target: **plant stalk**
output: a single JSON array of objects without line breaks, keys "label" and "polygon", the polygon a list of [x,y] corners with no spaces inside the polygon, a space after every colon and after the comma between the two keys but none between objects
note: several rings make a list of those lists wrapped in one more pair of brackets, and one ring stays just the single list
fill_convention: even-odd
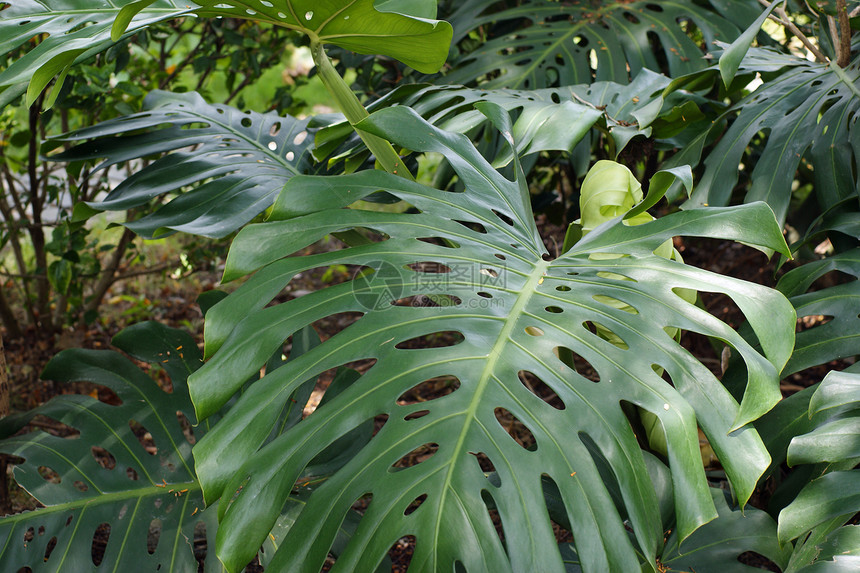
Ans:
[{"label": "plant stalk", "polygon": [[[351,125],[355,128],[357,123],[369,116],[367,111],[334,67],[327,55],[322,44],[314,39],[311,44],[312,55],[322,82],[333,97]],[[379,163],[387,172],[398,175],[410,180],[414,180],[413,176],[403,164],[402,160],[391,144],[386,140],[356,128],[356,132]]]},{"label": "plant stalk", "polygon": [[851,57],[851,30],[846,0],[836,0],[836,5],[839,28],[839,34],[838,39],[834,38],[838,43],[839,47],[837,63],[839,67],[844,68],[849,65]]}]

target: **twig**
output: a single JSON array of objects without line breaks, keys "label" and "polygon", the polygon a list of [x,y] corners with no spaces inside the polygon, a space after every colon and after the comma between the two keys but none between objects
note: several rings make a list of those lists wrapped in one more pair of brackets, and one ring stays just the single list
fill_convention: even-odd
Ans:
[{"label": "twig", "polygon": [[117,271],[128,246],[134,238],[134,234],[130,229],[126,228],[123,233],[112,254],[111,260],[93,290],[93,296],[86,304],[84,308],[84,315],[88,312],[96,310],[100,304],[110,286],[117,280]]},{"label": "twig", "polygon": [[[784,26],[796,37],[801,41],[804,45],[816,58],[821,63],[827,63],[829,60],[790,19],[783,6],[780,6],[775,9],[779,16],[769,15],[770,19]],[[768,0],[759,0],[759,3],[769,8],[771,4]]]},{"label": "twig", "polygon": [[838,43],[839,47],[837,61],[839,67],[844,68],[849,65],[851,57],[851,31],[849,18],[847,8],[846,0],[836,0],[836,5],[839,28]]}]

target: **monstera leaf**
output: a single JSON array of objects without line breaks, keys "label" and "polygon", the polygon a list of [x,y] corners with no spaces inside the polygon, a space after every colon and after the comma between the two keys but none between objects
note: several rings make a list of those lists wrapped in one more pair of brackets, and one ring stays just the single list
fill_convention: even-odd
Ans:
[{"label": "monstera leaf", "polygon": [[[723,129],[726,121],[731,123],[716,145],[706,153],[704,175],[691,199],[691,205],[728,205],[738,180],[738,164],[744,164],[750,172],[751,183],[745,197],[745,202],[764,201],[771,206],[780,221],[785,221],[797,169],[804,157],[810,162],[815,179],[814,193],[823,212],[848,197],[856,197],[857,181],[849,166],[856,160],[859,145],[856,116],[860,105],[860,70],[857,59],[844,70],[833,64],[824,64],[785,54],[766,48],[753,48],[747,54],[740,66],[739,74],[767,74],[769,79],[718,118],[711,129],[704,131],[672,160],[672,164],[698,164],[704,145]],[[763,148],[754,156],[747,156],[752,140],[766,132]]]},{"label": "monstera leaf", "polygon": [[[753,2],[711,2],[711,9],[693,1],[652,2],[647,0],[584,1],[564,3],[551,0],[528,0],[502,11],[495,10],[496,0],[475,0],[463,4],[450,18],[460,40],[473,30],[484,36],[489,31],[489,38],[477,48],[452,59],[453,71],[446,75],[446,83],[471,85],[477,82],[488,88],[532,89],[588,83],[593,80],[626,83],[643,68],[661,72],[660,61],[664,61],[670,75],[674,77],[705,68],[704,51],[716,40],[731,42],[758,14]],[[740,29],[731,19],[742,16],[744,21]],[[693,40],[697,33],[703,39]]]},{"label": "monstera leaf", "polygon": [[[358,498],[372,497],[355,534],[335,564],[340,570],[372,569],[395,541],[408,534],[417,539],[411,565],[421,571],[451,570],[457,562],[470,571],[560,571],[564,567],[546,508],[543,484],[556,488],[586,571],[631,571],[640,568],[640,557],[651,570],[664,537],[656,494],[624,405],[631,404],[655,414],[666,431],[679,534],[682,538],[717,516],[700,461],[697,425],[706,433],[743,504],[770,460],[750,423],[780,399],[776,376],[792,349],[795,318],[790,305],[778,292],[660,258],[652,252],[672,236],[685,234],[728,238],[785,250],[781,234],[766,205],[685,211],[632,228],[617,218],[596,229],[558,259],[547,254],[532,217],[526,182],[502,178],[463,136],[436,129],[405,107],[378,111],[359,126],[411,150],[443,153],[466,186],[466,193],[440,191],[375,170],[336,177],[295,177],[275,204],[271,221],[243,229],[229,253],[225,281],[260,270],[206,315],[206,365],[191,377],[192,401],[201,420],[217,412],[295,329],[332,315],[363,313],[354,323],[293,362],[250,385],[232,409],[193,450],[207,504],[219,499],[218,555],[232,572],[247,563],[250,549],[267,536],[297,478],[319,452],[359,425],[383,415],[388,419],[369,443],[313,493],[272,561],[275,570],[318,570],[328,553],[338,524]],[[296,385],[333,367],[361,359],[376,360],[359,380],[280,437],[263,446],[283,405]],[[700,332],[731,345],[748,366],[747,392],[739,406],[716,378],[666,332],[671,328]],[[759,355],[731,328],[675,294],[679,288],[726,293],[747,314],[765,351]],[[355,279],[271,307],[267,304],[300,272],[334,263],[361,267]],[[368,229],[380,240],[330,253],[289,256],[334,231]],[[404,214],[342,208],[380,189],[415,207]],[[427,382],[447,385],[453,392],[432,401],[408,402],[409,391]],[[487,103],[483,108],[510,142],[511,127],[502,109]],[[520,377],[548,386],[562,401],[553,406],[540,399]],[[516,420],[534,442],[524,448],[505,431]],[[487,508],[497,510],[505,540],[502,544]],[[656,202],[660,185],[654,185],[639,211]],[[419,462],[402,470],[400,461],[424,450]],[[595,333],[600,327],[622,340],[614,345]],[[412,349],[414,339],[436,341],[430,348]],[[662,368],[673,384],[662,380],[655,369]]]},{"label": "monstera leaf", "polygon": [[177,2],[170,0],[69,1],[61,0],[12,0],[1,7],[0,15],[0,56],[7,53],[41,34],[48,34],[33,49],[0,74],[0,88],[11,86],[18,94],[29,81],[28,104],[32,102],[56,74],[62,78],[73,63],[106,49],[121,37],[157,22],[189,15],[251,19],[299,31],[322,44],[332,44],[364,54],[384,54],[426,73],[434,73],[444,63],[452,33],[450,24],[429,19],[435,16],[435,0],[416,0],[412,2],[357,0],[347,3],[330,1],[288,0],[276,4],[260,0]]},{"label": "monstera leaf", "polygon": [[[478,102],[492,102],[511,112],[518,112],[512,131],[517,155],[522,156],[547,150],[571,151],[598,122],[602,121],[615,141],[616,152],[620,153],[632,138],[639,135],[647,137],[651,134],[649,125],[662,110],[665,102],[661,91],[671,83],[667,77],[643,69],[629,85],[607,82],[537,90],[473,89],[460,86],[439,86],[407,85],[399,87],[367,107],[372,111],[395,105],[407,105],[431,123],[445,130],[473,135],[476,129],[488,126],[488,118],[474,107]],[[356,146],[359,141],[346,121],[322,128],[317,134],[314,154],[319,160],[334,154],[338,158],[358,153],[365,148]],[[501,141],[494,155],[493,165],[507,165],[513,158],[513,152],[506,142]],[[668,104],[681,97],[681,92],[672,92]],[[340,148],[347,139],[349,145]]]},{"label": "monstera leaf", "polygon": [[[162,391],[154,380],[116,352],[75,349],[63,352],[50,362],[42,376],[60,382],[88,381],[106,386],[115,392],[122,404],[110,405],[84,395],[65,395],[31,411],[0,420],[0,434],[9,435],[38,415],[53,418],[81,432],[74,440],[37,432],[0,440],[0,451],[25,458],[14,470],[15,478],[47,508],[0,518],[0,560],[7,571],[88,571],[101,564],[114,570],[192,572],[224,570],[213,552],[217,519],[214,509],[205,509],[191,454],[191,444],[209,431],[216,416],[192,428],[187,422],[194,419],[186,379],[203,361],[195,342],[187,333],[149,321],[126,328],[113,339],[114,346],[170,374],[171,392]],[[266,566],[315,486],[307,481],[292,493],[259,555],[260,563]],[[316,459],[312,467],[317,476],[341,467],[341,458],[367,442],[370,428],[362,428]],[[296,424],[302,417],[298,401],[307,401],[316,381],[311,379],[297,389],[280,414],[274,436]],[[294,359],[320,342],[311,328],[294,334],[289,358]],[[342,525],[333,548],[335,555],[354,533],[358,514],[350,513]],[[356,374],[343,370],[331,385],[335,392]],[[283,365],[279,352],[266,366],[271,370]]]},{"label": "monstera leaf", "polygon": [[125,225],[148,239],[174,230],[212,237],[222,237],[234,231],[270,206],[287,181],[295,175],[312,171],[312,159],[308,151],[314,140],[305,120],[240,111],[228,106],[207,104],[197,93],[179,94],[155,91],[148,95],[142,112],[112,120],[62,136],[54,141],[73,142],[88,141],[50,158],[57,161],[78,161],[105,158],[100,168],[161,153],[167,154],[123,181],[102,201],[88,204],[96,210],[126,210],[148,204],[154,197],[178,192],[188,187],[193,187],[156,211]]},{"label": "monstera leaf", "polygon": [[[826,318],[825,322],[798,333],[795,350],[784,371],[783,376],[835,360],[855,355],[860,344],[860,317],[855,311],[860,303],[860,249],[854,249],[831,257],[807,263],[786,273],[777,284],[777,289],[787,296],[794,306],[799,318],[822,316]],[[836,270],[854,279],[849,281],[819,290],[810,290],[813,282]]]},{"label": "monstera leaf", "polygon": [[[173,391],[168,394],[130,361],[113,351],[67,350],[50,362],[43,376],[58,382],[89,381],[111,388],[122,404],[110,405],[85,395],[63,395],[28,413],[3,420],[4,434],[38,415],[47,416],[81,432],[75,439],[57,437],[40,431],[0,440],[0,451],[22,457],[26,461],[14,468],[15,479],[47,508],[0,518],[0,561],[8,571],[88,571],[104,561],[119,569],[140,570],[198,571],[194,543],[213,546],[217,522],[214,511],[205,509],[191,454],[191,442],[206,432],[208,422],[195,427],[193,437],[184,433],[180,418],[195,420],[186,385],[187,376],[201,365],[201,356],[193,339],[187,334],[152,323],[143,323],[125,330],[113,340],[117,346],[141,360],[156,364],[170,375]],[[205,571],[223,570],[210,551],[205,561]],[[94,550],[100,542],[103,551],[100,555]]]},{"label": "monstera leaf", "polygon": [[843,527],[860,509],[860,470],[854,469],[860,457],[857,438],[860,427],[860,375],[856,366],[844,372],[830,372],[816,389],[809,402],[808,417],[818,419],[816,427],[809,432],[795,437],[788,448],[788,465],[805,464],[823,464],[823,470],[813,474],[814,478],[803,488],[792,502],[779,513],[778,531],[780,540],[784,542],[799,537],[787,571],[818,571],[821,562],[821,570],[848,571],[858,563],[856,558],[860,553],[860,542],[854,526]]},{"label": "monstera leaf", "polygon": [[665,572],[685,572],[694,571],[698,573],[747,572],[760,571],[761,569],[740,563],[737,558],[745,552],[752,551],[765,556],[784,569],[791,555],[791,545],[781,546],[776,535],[777,523],[766,513],[755,508],[732,509],[727,501],[725,492],[719,489],[711,489],[713,498],[719,513],[719,517],[701,528],[681,543],[677,531],[672,531],[660,561],[666,567]]}]

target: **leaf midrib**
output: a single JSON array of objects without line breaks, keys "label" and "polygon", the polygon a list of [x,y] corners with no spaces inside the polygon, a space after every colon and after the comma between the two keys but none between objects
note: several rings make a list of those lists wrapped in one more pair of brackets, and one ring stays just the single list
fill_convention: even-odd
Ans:
[{"label": "leaf midrib", "polygon": [[[495,370],[495,366],[510,338],[512,332],[530,299],[537,291],[537,286],[544,275],[550,263],[542,260],[535,262],[535,267],[524,284],[511,310],[505,323],[492,347],[487,355],[487,360],[477,384],[471,403],[465,413],[465,421],[451,454],[451,461],[441,489],[441,496],[438,507],[443,509],[448,493],[452,491],[451,484],[458,461],[462,459],[461,455],[465,441],[473,421],[477,419],[476,412],[483,394],[487,388]],[[436,515],[433,539],[439,540],[443,511],[439,510]],[[434,551],[432,570],[437,570],[438,566],[436,553]],[[433,545],[438,548],[438,543]]]}]

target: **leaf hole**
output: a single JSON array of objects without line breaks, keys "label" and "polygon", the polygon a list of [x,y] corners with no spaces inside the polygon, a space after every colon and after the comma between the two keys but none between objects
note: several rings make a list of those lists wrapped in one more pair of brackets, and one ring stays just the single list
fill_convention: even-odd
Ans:
[{"label": "leaf hole", "polygon": [[[558,523],[559,530],[568,531],[571,529],[569,517],[556,481],[546,474],[541,474],[541,484],[543,492],[543,497],[547,504],[547,509],[555,530]],[[571,479],[576,478],[576,472],[572,472]]]},{"label": "leaf hole", "polygon": [[493,295],[487,292],[483,291],[479,292],[478,291],[477,295],[483,298],[488,299],[492,299],[493,297]]},{"label": "leaf hole", "polygon": [[453,241],[439,237],[423,237],[421,238],[417,238],[416,240],[426,243],[445,248],[460,248],[459,244]]},{"label": "leaf hole", "polygon": [[491,493],[487,490],[481,490],[481,498],[485,505],[489,517],[500,540],[504,543],[505,539],[504,529],[500,514],[497,509],[497,505]]},{"label": "leaf hole", "polygon": [[419,410],[408,414],[403,417],[404,421],[408,421],[412,420],[419,419],[429,414],[431,412],[425,409],[423,410]]},{"label": "leaf hole", "polygon": [[[480,468],[485,474],[495,474],[496,470],[495,466],[486,454],[482,452],[467,452],[475,457]],[[501,485],[500,480],[497,479],[495,484],[497,487]]]},{"label": "leaf hole", "polygon": [[58,540],[56,536],[52,536],[48,542],[45,551],[43,561],[46,562],[48,561],[57,544]]},{"label": "leaf hole", "polygon": [[149,525],[146,543],[146,547],[148,555],[153,555],[157,549],[163,527],[160,519],[152,519]]},{"label": "leaf hole", "polygon": [[35,530],[33,527],[29,527],[25,532],[23,540],[25,545],[32,541],[34,539],[35,535]]},{"label": "leaf hole", "polygon": [[438,399],[452,393],[461,387],[460,380],[456,377],[448,375],[431,378],[418,384],[405,392],[398,398],[397,403],[401,405],[411,404],[428,401],[428,399]]},{"label": "leaf hole", "polygon": [[253,123],[251,119],[247,117],[245,117],[241,119],[241,125],[246,128],[250,128],[251,127]]},{"label": "leaf hole", "polygon": [[392,561],[403,571],[407,571],[410,565],[415,552],[417,540],[415,535],[408,535],[401,538],[390,547],[388,554]]},{"label": "leaf hole", "polygon": [[153,456],[157,454],[157,449],[151,434],[144,426],[135,420],[131,419],[128,424],[133,433],[142,446],[146,453]]},{"label": "leaf hole", "polygon": [[561,307],[557,306],[548,306],[544,309],[548,312],[554,314],[559,314],[563,313],[563,309]]},{"label": "leaf hole", "polygon": [[87,492],[89,488],[89,486],[85,483],[82,481],[78,480],[73,483],[73,484],[75,488],[82,492]]},{"label": "leaf hole", "polygon": [[560,292],[567,292],[571,291],[571,287],[565,285],[561,285],[556,287],[556,290]]},{"label": "leaf hole", "polygon": [[273,137],[277,136],[281,129],[281,123],[279,122],[275,122],[270,126],[269,133],[270,136]]},{"label": "leaf hole", "polygon": [[421,294],[399,299],[391,302],[392,306],[419,308],[422,307],[430,307],[434,308],[441,307],[452,307],[462,305],[462,299],[456,296],[447,294]]},{"label": "leaf hole", "polygon": [[184,436],[187,442],[191,445],[195,445],[196,441],[193,431],[193,427],[188,419],[185,414],[181,411],[177,411],[176,413],[179,424],[182,430]]},{"label": "leaf hole", "polygon": [[58,484],[62,482],[61,476],[55,471],[51,468],[46,466],[38,466],[37,471],[42,478],[51,483]]},{"label": "leaf hole", "polygon": [[91,449],[91,453],[98,464],[105,469],[112,470],[116,467],[116,459],[110,452],[103,448],[94,445]]},{"label": "leaf hole", "polygon": [[486,228],[482,224],[474,222],[470,222],[458,220],[454,220],[454,222],[458,223],[463,226],[477,233],[486,234],[487,232]]},{"label": "leaf hole", "polygon": [[45,528],[44,526],[40,526],[37,531],[40,536],[41,536],[45,534]]},{"label": "leaf hole", "polygon": [[533,326],[528,326],[524,329],[526,334],[537,337],[538,336],[543,336],[545,333],[541,328]]},{"label": "leaf hole", "polygon": [[95,530],[92,539],[91,555],[93,564],[96,566],[100,566],[104,558],[106,548],[110,538],[111,526],[107,523],[101,523]]},{"label": "leaf hole", "polygon": [[526,450],[531,450],[536,449],[536,441],[532,432],[515,416],[508,410],[502,407],[495,407],[494,413],[498,423],[511,437],[514,441]]},{"label": "leaf hole", "polygon": [[208,551],[208,547],[207,528],[205,522],[199,521],[195,524],[193,538],[193,554],[198,563],[201,568],[205,563]]},{"label": "leaf hole", "polygon": [[572,369],[585,378],[596,383],[600,381],[600,377],[597,371],[588,360],[583,357],[569,348],[564,346],[556,346],[553,350],[556,357],[567,366]]},{"label": "leaf hole", "polygon": [[293,140],[293,144],[297,146],[301,145],[304,142],[308,135],[308,131],[302,131],[295,136]]},{"label": "leaf hole", "polygon": [[415,498],[404,511],[404,515],[409,515],[415,512],[424,502],[428,498],[427,494],[423,494]]},{"label": "leaf hole", "polygon": [[565,405],[555,392],[540,378],[532,372],[525,370],[519,370],[518,377],[521,383],[533,394],[547,404],[558,410],[565,410]]},{"label": "leaf hole", "polygon": [[292,162],[295,158],[295,153],[292,151],[288,151],[285,155],[286,160],[290,162]]},{"label": "leaf hole", "polygon": [[73,520],[74,515],[69,515],[65,523],[65,527],[68,527],[71,523]]},{"label": "leaf hole", "polygon": [[494,256],[499,259],[504,261],[507,258],[502,254],[496,253]]},{"label": "leaf hole", "polygon": [[139,478],[138,473],[133,468],[129,467],[127,467],[126,472],[127,477],[131,480],[136,482]]},{"label": "leaf hole", "polygon": [[597,294],[592,296],[593,300],[604,305],[626,312],[633,315],[637,315],[639,314],[638,310],[624,302],[616,298],[604,295]]},{"label": "leaf hole", "polygon": [[584,329],[615,346],[623,350],[627,350],[630,348],[623,339],[613,331],[607,327],[595,321],[586,321],[582,323]]},{"label": "leaf hole", "polygon": [[486,276],[493,278],[497,278],[499,275],[498,271],[494,269],[488,268],[480,268],[480,273]]},{"label": "leaf hole", "polygon": [[440,446],[436,443],[427,443],[414,449],[399,459],[391,465],[388,471],[391,472],[406,468],[415,466],[426,461],[434,455],[438,450]]},{"label": "leaf hole", "polygon": [[492,212],[502,221],[509,226],[514,226],[514,220],[510,216],[495,209],[492,209]]},{"label": "leaf hole", "polygon": [[432,262],[422,262],[410,263],[404,267],[417,273],[440,274],[452,273],[452,269],[446,265],[441,263],[430,261]]},{"label": "leaf hole", "polygon": [[771,560],[759,553],[752,551],[747,551],[737,556],[737,561],[743,564],[751,566],[758,569],[762,569],[770,571],[781,571],[781,569]]},{"label": "leaf hole", "polygon": [[462,343],[465,339],[461,333],[456,331],[439,331],[405,340],[395,345],[395,349],[421,350],[426,349],[450,347]]}]

